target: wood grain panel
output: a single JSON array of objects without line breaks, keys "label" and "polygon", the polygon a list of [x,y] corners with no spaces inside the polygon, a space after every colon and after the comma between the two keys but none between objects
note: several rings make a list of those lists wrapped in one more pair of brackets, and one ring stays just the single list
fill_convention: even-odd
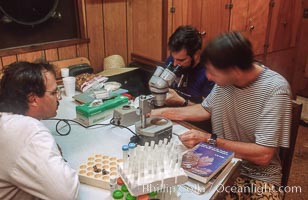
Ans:
[{"label": "wood grain panel", "polygon": [[194,26],[196,28],[200,31],[202,31],[201,29],[201,25],[202,9],[199,8],[202,8],[202,2],[205,2],[202,0],[188,0],[187,11],[187,24],[190,25]]},{"label": "wood grain panel", "polygon": [[[245,33],[243,34],[245,35],[249,38],[252,43],[255,55],[261,54],[264,52],[264,48],[266,35],[267,24],[269,11],[269,1],[271,0],[249,0],[249,7],[248,26]],[[253,29],[251,28],[254,27]]]},{"label": "wood grain panel", "polygon": [[103,22],[102,1],[100,0],[87,0],[86,3],[86,19],[88,34],[89,39],[90,37],[89,50],[89,58],[91,62],[93,68],[95,72],[98,72],[103,70],[103,58],[105,57],[104,44],[104,37]]},{"label": "wood grain panel", "polygon": [[127,28],[126,11],[127,13],[126,6],[126,1],[120,0],[104,0],[103,10],[104,30],[105,52],[105,57],[115,54],[121,55],[126,63],[127,63],[128,59],[126,58],[128,57],[127,52],[128,45],[127,44]]},{"label": "wood grain panel", "polygon": [[175,31],[177,27],[184,24],[185,23],[184,18],[184,16],[187,16],[187,0],[173,0],[173,8],[175,8],[175,13],[172,14],[172,25],[171,34]]},{"label": "wood grain panel", "polygon": [[22,61],[35,62],[43,61],[45,60],[45,56],[44,51],[38,51],[34,52],[31,52],[22,54],[18,54],[17,57],[18,61]]},{"label": "wood grain panel", "polygon": [[57,49],[47,49],[49,50],[45,50],[45,57],[46,61],[50,62],[53,61],[59,60],[58,51]]},{"label": "wood grain panel", "polygon": [[133,42],[132,40],[133,53],[139,54],[139,55],[154,59],[155,60],[161,60],[162,58],[162,0],[146,0],[148,1],[140,0],[133,0],[131,4],[132,13],[133,31],[132,36]]},{"label": "wood grain panel", "polygon": [[305,73],[305,77],[307,77],[308,75],[308,54],[307,52],[306,60]]},{"label": "wood grain panel", "polygon": [[295,13],[294,11],[294,16],[291,22],[290,22],[292,26],[291,30],[292,34],[290,45],[291,47],[295,47],[299,37],[300,31],[300,26],[303,13],[301,12],[299,12],[303,10],[303,1],[299,0],[294,0],[294,7]]},{"label": "wood grain panel", "polygon": [[273,11],[272,26],[270,34],[270,42],[269,51],[275,51],[291,47],[295,45],[296,39],[298,32],[300,20],[302,13],[297,11],[301,10],[301,0],[295,0],[291,1],[287,0],[276,0],[275,5]]},{"label": "wood grain panel", "polygon": [[172,22],[172,33],[176,30],[178,26],[183,25],[191,25],[201,31],[201,26],[202,4],[202,0],[174,0],[173,2],[173,6],[175,9],[175,13],[173,13]]},{"label": "wood grain panel", "polygon": [[264,48],[266,33],[269,9],[269,0],[250,0],[246,1],[236,0],[232,0],[234,6],[231,12],[230,30],[240,31],[244,35],[250,40],[253,46],[254,52],[257,55],[264,53]]},{"label": "wood grain panel", "polygon": [[132,13],[132,1],[134,0],[127,0],[126,3],[127,22],[127,48],[128,62],[129,64],[132,60],[132,56],[131,56],[133,49],[133,30]]},{"label": "wood grain panel", "polygon": [[230,16],[230,30],[244,32],[246,31],[248,20],[249,7],[249,3],[248,1],[236,0],[232,0],[233,6]]},{"label": "wood grain panel", "polygon": [[73,58],[77,57],[77,54],[76,45],[71,46],[58,48],[59,60],[61,60]]},{"label": "wood grain panel", "polygon": [[202,1],[202,7],[201,30],[206,32],[206,34],[203,41],[203,44],[207,43],[210,40],[219,34],[219,33],[228,31],[230,14],[230,10],[225,8],[225,5],[230,1],[228,0],[208,0],[206,1]]},{"label": "wood grain panel", "polygon": [[168,0],[168,22],[167,20],[168,24],[167,34],[167,38],[166,45],[168,42],[169,38],[173,32],[173,15],[175,14],[171,13],[170,9],[173,7],[173,0]]},{"label": "wood grain panel", "polygon": [[89,57],[89,55],[88,44],[80,44],[76,46],[77,50],[77,57]]},{"label": "wood grain panel", "polygon": [[269,53],[267,59],[267,63],[266,65],[270,68],[279,73],[286,78],[289,83],[291,84],[292,82],[294,71],[295,62],[296,54],[296,49],[294,48],[289,48],[289,49],[281,51]]},{"label": "wood grain panel", "polygon": [[17,61],[17,56],[15,55],[11,55],[13,56],[8,56],[2,57],[2,65],[5,66]]},{"label": "wood grain panel", "polygon": [[308,36],[307,38],[308,32],[308,19],[302,19],[301,24],[301,32],[299,40],[297,49],[298,49],[297,53],[294,78],[293,79],[293,84],[296,91],[298,91],[304,88],[308,89],[308,78],[308,70],[306,62],[307,62],[308,56]]}]

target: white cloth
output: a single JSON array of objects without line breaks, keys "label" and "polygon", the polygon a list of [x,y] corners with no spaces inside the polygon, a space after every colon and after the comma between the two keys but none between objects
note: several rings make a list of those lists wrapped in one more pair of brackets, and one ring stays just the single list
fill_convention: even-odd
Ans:
[{"label": "white cloth", "polygon": [[33,118],[27,116],[4,113],[0,113],[0,146],[1,150],[0,159],[0,199],[4,200],[11,199],[25,200],[32,199],[59,199],[63,200],[76,199],[78,195],[79,184],[78,175],[63,159],[57,147],[56,143],[49,130],[39,121]]}]

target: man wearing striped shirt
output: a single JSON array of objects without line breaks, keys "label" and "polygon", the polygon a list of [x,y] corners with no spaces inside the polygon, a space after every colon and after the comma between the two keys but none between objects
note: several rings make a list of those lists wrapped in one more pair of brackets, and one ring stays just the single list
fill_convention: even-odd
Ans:
[{"label": "man wearing striped shirt", "polygon": [[196,130],[190,130],[179,137],[184,145],[190,148],[201,142],[210,142],[218,146],[235,152],[236,157],[241,158],[242,162],[241,175],[235,184],[239,187],[247,186],[256,187],[256,185],[267,186],[274,189],[265,192],[251,191],[247,193],[229,193],[225,199],[245,199],[249,198],[256,199],[280,199],[282,194],[277,189],[281,183],[281,166],[279,158],[279,147],[288,147],[289,143],[289,138],[291,115],[291,94],[289,84],[282,76],[259,63],[253,62],[253,55],[251,43],[238,32],[231,32],[220,35],[210,42],[202,52],[202,60],[206,66],[206,75],[208,79],[214,81],[216,84],[207,98],[200,104],[193,105],[188,107],[174,108],[164,108],[151,111],[153,115],[160,115],[175,120],[201,121],[211,118],[212,126],[212,134],[203,132]]}]

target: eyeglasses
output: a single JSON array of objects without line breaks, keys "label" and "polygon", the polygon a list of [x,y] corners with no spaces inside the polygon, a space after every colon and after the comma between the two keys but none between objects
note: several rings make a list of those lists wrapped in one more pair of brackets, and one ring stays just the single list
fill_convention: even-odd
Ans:
[{"label": "eyeglasses", "polygon": [[57,97],[58,100],[61,100],[62,99],[61,92],[60,88],[55,89],[57,90],[51,91],[45,91],[48,92],[52,95]]}]

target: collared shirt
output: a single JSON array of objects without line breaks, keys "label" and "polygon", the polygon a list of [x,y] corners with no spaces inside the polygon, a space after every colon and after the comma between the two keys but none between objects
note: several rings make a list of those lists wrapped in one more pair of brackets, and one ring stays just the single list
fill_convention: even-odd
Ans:
[{"label": "collared shirt", "polygon": [[[214,86],[214,82],[208,80],[205,74],[206,70],[204,66],[200,63],[199,63],[194,67],[191,66],[183,69],[178,73],[177,74],[177,78],[171,87],[172,88],[176,90],[179,95],[195,103],[201,103],[204,98],[209,94]],[[166,60],[166,64],[173,62],[173,58],[171,56]]]},{"label": "collared shirt", "polygon": [[5,113],[0,113],[0,144],[1,148],[0,161],[0,199],[8,200],[9,199],[17,200],[40,199],[63,199],[68,200],[73,199],[77,199],[79,186],[78,174],[65,162],[60,153],[54,139],[47,128],[38,120],[27,116]]}]

